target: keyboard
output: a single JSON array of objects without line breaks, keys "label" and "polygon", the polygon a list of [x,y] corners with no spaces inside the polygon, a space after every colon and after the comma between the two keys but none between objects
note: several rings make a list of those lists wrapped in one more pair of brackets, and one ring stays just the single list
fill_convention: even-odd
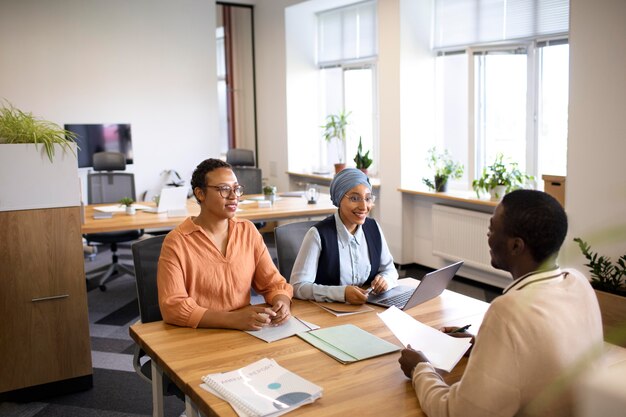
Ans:
[{"label": "keyboard", "polygon": [[407,302],[412,295],[414,291],[409,291],[387,298],[378,301],[388,306],[395,306],[401,309]]}]

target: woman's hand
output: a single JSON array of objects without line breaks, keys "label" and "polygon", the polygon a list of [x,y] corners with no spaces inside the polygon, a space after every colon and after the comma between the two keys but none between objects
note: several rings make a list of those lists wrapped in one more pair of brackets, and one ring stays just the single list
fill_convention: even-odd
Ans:
[{"label": "woman's hand", "polygon": [[272,318],[276,316],[276,312],[270,308],[256,305],[250,305],[229,313],[229,323],[228,328],[243,330],[259,330],[264,327],[270,325]]},{"label": "woman's hand", "polygon": [[367,295],[365,290],[360,288],[356,286],[346,286],[344,294],[345,298],[345,301],[351,304],[359,305],[365,303],[367,299]]},{"label": "woman's hand", "polygon": [[379,294],[386,291],[388,288],[388,284],[381,274],[377,274],[371,283],[370,287],[372,288],[372,292],[375,294]]},{"label": "woman's hand", "polygon": [[271,325],[276,326],[283,324],[291,317],[290,308],[291,303],[291,299],[285,295],[280,294],[275,296],[272,300],[272,311],[276,314],[271,319]]}]

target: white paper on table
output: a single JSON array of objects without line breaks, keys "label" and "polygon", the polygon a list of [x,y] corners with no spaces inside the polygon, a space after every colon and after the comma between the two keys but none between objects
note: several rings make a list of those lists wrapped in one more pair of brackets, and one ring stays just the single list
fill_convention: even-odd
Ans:
[{"label": "white paper on table", "polygon": [[[111,205],[95,207],[94,208],[95,211],[103,212],[108,213],[112,213],[125,212],[126,210],[126,205],[117,204],[115,205]],[[136,210],[144,210],[152,208],[149,206],[138,204],[132,204],[133,208],[134,206]]]},{"label": "white paper on table", "polygon": [[378,315],[385,324],[405,347],[411,345],[412,349],[421,351],[426,357],[432,365],[439,369],[450,372],[469,348],[471,338],[455,338],[422,323],[416,320],[406,313],[400,310],[397,307],[393,306]]},{"label": "white paper on table", "polygon": [[311,330],[319,329],[319,326],[309,322],[300,319],[294,316],[291,316],[286,323],[284,323],[278,326],[265,326],[259,330],[245,331],[249,334],[270,343],[279,340],[295,335],[298,333],[305,332]]}]

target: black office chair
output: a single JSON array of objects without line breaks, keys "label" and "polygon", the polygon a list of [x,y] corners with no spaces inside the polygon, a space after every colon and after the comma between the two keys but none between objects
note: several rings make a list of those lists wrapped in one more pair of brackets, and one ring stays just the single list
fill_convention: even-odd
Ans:
[{"label": "black office chair", "polygon": [[[163,320],[161,314],[158,302],[157,277],[157,273],[158,261],[163,243],[166,235],[161,235],[142,240],[131,245],[135,270],[137,294],[141,323],[147,323]],[[152,377],[152,367],[151,360],[145,360],[147,357],[146,353],[137,345],[135,345],[133,364],[136,372],[144,381],[151,383]],[[165,373],[163,376],[163,395],[175,395],[184,402],[184,395]]]},{"label": "black office chair", "polygon": [[279,226],[274,229],[279,271],[284,278],[289,282],[292,269],[306,233],[318,221],[306,221],[302,222],[291,223]]},{"label": "black office chair", "polygon": [[[126,167],[125,158],[122,153],[112,152],[102,152],[93,154],[93,168],[95,172],[90,172],[87,178],[88,204],[113,203],[118,203],[121,198],[128,197],[136,200],[134,177],[133,173],[117,172],[112,171],[123,171]],[[144,234],[142,230],[125,231],[89,234],[83,235],[88,243],[96,242],[110,245],[112,256],[112,260],[110,264],[99,267],[88,273],[86,278],[90,279],[102,274],[99,283],[99,288],[103,291],[107,290],[105,283],[125,273],[134,275],[133,268],[119,262],[117,247],[118,243],[134,241]]]},{"label": "black office chair", "polygon": [[255,163],[254,152],[251,150],[239,148],[232,148],[227,151],[226,162],[234,166],[250,166],[254,167]]}]

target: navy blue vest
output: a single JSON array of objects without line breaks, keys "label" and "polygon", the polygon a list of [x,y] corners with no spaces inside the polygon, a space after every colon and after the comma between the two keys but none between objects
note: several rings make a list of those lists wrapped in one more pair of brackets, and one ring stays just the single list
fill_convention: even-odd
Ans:
[{"label": "navy blue vest", "polygon": [[[314,225],[318,231],[321,241],[321,249],[315,282],[317,284],[333,286],[340,285],[340,272],[339,251],[335,219],[334,215],[332,215]],[[369,257],[371,265],[371,272],[365,284],[369,284],[377,274],[380,266],[380,262],[382,246],[382,238],[378,227],[375,221],[367,217],[365,222],[362,226],[365,237],[368,247]]]}]

